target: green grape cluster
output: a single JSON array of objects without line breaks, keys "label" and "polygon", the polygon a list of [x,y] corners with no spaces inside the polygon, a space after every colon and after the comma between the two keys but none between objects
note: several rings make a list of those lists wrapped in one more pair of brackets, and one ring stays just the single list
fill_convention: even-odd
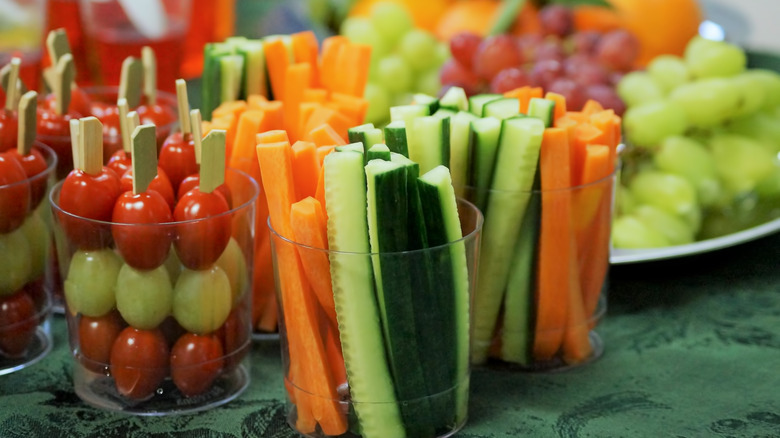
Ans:
[{"label": "green grape cluster", "polygon": [[635,249],[679,245],[735,232],[780,216],[780,75],[775,71],[747,68],[747,56],[743,50],[732,44],[696,37],[689,42],[683,57],[664,55],[655,58],[644,71],[635,71],[624,76],[616,89],[627,105],[623,122],[625,139],[630,151],[624,156],[625,170],[617,196],[617,216],[613,225],[613,243],[616,248]]},{"label": "green grape cluster", "polygon": [[437,40],[434,35],[424,30],[415,28],[410,14],[403,5],[392,2],[377,2],[372,7],[370,17],[349,17],[341,24],[340,33],[354,42],[371,45],[372,49],[370,75],[364,94],[369,103],[365,122],[383,126],[388,120],[390,106],[408,104],[416,93],[437,95],[441,87],[438,70],[449,57],[449,50],[447,45]]},{"label": "green grape cluster", "polygon": [[0,234],[0,297],[11,295],[22,289],[25,284],[43,277],[48,257],[50,233],[49,228],[39,209],[30,213],[25,219],[21,226],[8,233]]}]

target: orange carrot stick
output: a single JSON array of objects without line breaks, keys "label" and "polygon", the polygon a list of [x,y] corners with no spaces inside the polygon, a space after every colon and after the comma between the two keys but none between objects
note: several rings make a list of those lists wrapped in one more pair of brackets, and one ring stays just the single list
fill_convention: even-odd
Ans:
[{"label": "orange carrot stick", "polygon": [[344,139],[348,138],[348,130],[352,125],[353,122],[347,117],[335,110],[324,106],[318,108],[311,114],[304,130],[304,132],[309,132],[323,124],[329,124],[337,134]]},{"label": "orange carrot stick", "polygon": [[308,88],[304,90],[303,97],[303,102],[311,102],[322,103],[326,102],[327,98],[328,98],[328,94],[327,90],[320,88]]},{"label": "orange carrot stick", "polygon": [[[328,364],[323,343],[319,341],[318,302],[309,295],[309,286],[295,248],[288,244],[282,243],[275,248],[276,258],[279,268],[277,272],[283,305],[284,319],[287,330],[290,361],[296,361],[300,367],[300,391],[296,396],[296,401],[303,397],[310,398],[311,413],[318,422],[326,435],[339,435],[346,432],[348,425],[345,414],[340,409],[335,380]],[[291,223],[291,208],[295,198],[292,163],[292,150],[288,142],[257,145],[257,153],[264,186],[267,190],[267,194],[271,224],[280,235],[289,238],[295,238]],[[307,414],[300,411],[298,416]]]},{"label": "orange carrot stick", "polygon": [[336,145],[342,145],[347,144],[346,142],[330,125],[322,124],[308,132],[304,137],[305,140],[314,142],[318,147]]},{"label": "orange carrot stick", "polygon": [[303,93],[309,83],[311,75],[311,68],[309,64],[299,63],[288,67],[285,74],[284,97],[284,104],[283,108],[284,120],[284,127],[292,141],[296,141],[299,137],[300,121],[299,122],[300,110],[300,105],[303,101]]},{"label": "orange carrot stick", "polygon": [[579,185],[583,182],[582,178],[583,164],[587,144],[595,144],[602,136],[602,131],[589,123],[582,123],[577,126],[575,132],[574,153],[571,171],[572,185]]},{"label": "orange carrot stick", "polygon": [[363,98],[341,93],[331,93],[331,100],[339,111],[343,114],[353,119],[355,124],[359,125],[363,123],[368,107],[368,101]]},{"label": "orange carrot stick", "polygon": [[212,119],[216,118],[220,118],[228,114],[233,114],[237,119],[241,113],[247,109],[247,105],[245,101],[238,100],[234,101],[224,102],[217,107],[212,113]]},{"label": "orange carrot stick", "polygon": [[594,114],[600,112],[604,110],[603,106],[597,101],[592,99],[589,99],[582,108],[581,112],[589,117]]},{"label": "orange carrot stick", "polygon": [[237,127],[229,162],[230,167],[243,171],[251,175],[252,169],[252,163],[257,161],[255,155],[256,140],[255,137],[264,119],[264,112],[257,110],[247,110],[240,115],[238,122]]},{"label": "orange carrot stick", "polygon": [[270,79],[274,100],[280,101],[284,100],[285,82],[285,73],[292,60],[291,55],[284,41],[280,37],[263,41],[263,46],[266,59],[266,64]]},{"label": "orange carrot stick", "polygon": [[551,100],[555,102],[554,114],[554,118],[556,121],[560,118],[564,116],[567,110],[565,97],[557,93],[552,92],[548,92],[544,95],[545,99]]},{"label": "orange carrot stick", "polygon": [[342,51],[346,45],[350,44],[348,38],[341,36],[332,36],[323,41],[320,69],[320,83],[322,87],[330,91],[337,91],[337,85],[339,81],[340,74],[343,70],[344,66],[339,65]]},{"label": "orange carrot stick", "polygon": [[256,142],[259,144],[268,144],[272,143],[285,142],[285,141],[289,143],[289,139],[286,131],[282,130],[270,130],[256,134]]},{"label": "orange carrot stick", "polygon": [[254,94],[247,97],[246,105],[248,109],[263,109],[263,105],[267,103],[268,101],[266,97],[262,95],[258,94]]},{"label": "orange carrot stick", "polygon": [[297,201],[315,195],[318,176],[320,172],[320,164],[318,160],[317,149],[314,143],[299,141],[292,145],[293,155],[293,172],[297,197]]},{"label": "orange carrot stick", "polygon": [[310,86],[314,87],[318,86],[319,79],[318,56],[318,41],[313,31],[307,30],[308,31],[299,32],[291,35],[292,48],[293,52],[293,56],[295,63],[305,63],[309,64],[312,72],[310,79]]}]

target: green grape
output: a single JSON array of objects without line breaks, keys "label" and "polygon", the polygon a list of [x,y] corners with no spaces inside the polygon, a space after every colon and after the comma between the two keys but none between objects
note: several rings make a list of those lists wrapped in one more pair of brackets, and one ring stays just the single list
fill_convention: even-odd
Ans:
[{"label": "green grape", "polygon": [[229,281],[233,300],[234,305],[240,300],[249,281],[246,261],[243,253],[237,241],[232,237],[223,253],[216,262],[216,265],[223,269],[228,277]]},{"label": "green grape", "polygon": [[409,105],[413,102],[414,98],[414,93],[401,93],[396,95],[395,95],[391,103],[391,106],[398,106]]},{"label": "green grape", "polygon": [[418,75],[414,88],[416,92],[430,95],[431,96],[437,96],[441,87],[440,76],[437,69],[433,69]]},{"label": "green grape", "polygon": [[720,195],[721,189],[716,169],[714,157],[706,147],[693,139],[681,136],[673,136],[664,139],[653,158],[654,163],[659,170],[679,175],[685,178],[696,187],[699,200],[703,206],[713,205]]},{"label": "green grape", "polygon": [[365,123],[373,123],[376,125],[383,125],[389,118],[389,109],[391,105],[391,97],[387,91],[381,86],[371,83],[367,83],[364,92],[364,97],[368,102],[368,107],[365,118]]},{"label": "green grape", "polygon": [[741,95],[739,88],[733,81],[719,78],[712,78],[684,84],[677,88],[670,94],[669,99],[673,104],[681,107],[686,114],[688,123],[692,126],[706,128],[721,124],[725,120],[732,116],[739,107]]},{"label": "green grape", "polygon": [[758,195],[763,198],[780,198],[780,166],[775,166],[775,167],[771,174],[757,183],[755,190]]},{"label": "green grape", "polygon": [[372,47],[372,59],[379,58],[388,52],[389,48],[383,39],[374,27],[372,23],[369,19],[360,17],[349,17],[343,21],[340,29],[340,33],[351,41],[357,43],[366,44]]},{"label": "green grape", "polygon": [[109,312],[116,304],[114,288],[122,262],[121,258],[111,249],[101,249],[93,251],[77,251],[71,259],[67,277],[64,283],[64,292],[68,309],[72,314],[80,313],[92,317],[99,317]]},{"label": "green grape", "polygon": [[384,41],[387,47],[395,47],[402,37],[405,34],[413,28],[413,23],[412,18],[407,10],[403,5],[393,2],[387,2],[384,1],[375,3],[372,7],[370,19],[376,31]]},{"label": "green grape", "polygon": [[648,228],[654,228],[662,234],[671,245],[681,245],[690,243],[694,241],[694,232],[691,226],[683,219],[677,216],[671,214],[657,207],[649,205],[641,205],[635,209],[633,216],[645,224]]},{"label": "green grape", "polygon": [[775,71],[763,69],[749,69],[741,74],[741,76],[746,76],[755,80],[758,88],[762,90],[764,96],[764,100],[762,108],[766,110],[772,110],[780,106],[780,75]]},{"label": "green grape", "polygon": [[375,77],[378,84],[383,87],[389,93],[393,94],[407,92],[411,91],[413,80],[413,73],[407,62],[400,56],[396,54],[392,54],[382,58],[378,61],[377,70]]},{"label": "green grape", "polygon": [[115,288],[116,300],[116,306],[123,319],[130,325],[137,329],[148,330],[154,329],[172,312],[173,290],[168,272],[164,266],[160,266],[152,270],[137,270],[124,263],[119,272]]},{"label": "green grape", "polygon": [[21,228],[18,228],[10,233],[0,234],[0,296],[8,295],[12,294],[21,288],[29,280],[32,269],[30,261],[32,253],[28,240],[23,233]]},{"label": "green grape", "polygon": [[700,211],[694,186],[684,178],[674,174],[658,171],[645,171],[635,176],[629,187],[638,203],[655,206],[669,213],[686,219],[695,230],[700,224]]},{"label": "green grape", "polygon": [[21,231],[27,240],[30,248],[30,273],[27,281],[38,279],[44,275],[49,253],[51,242],[51,237],[48,226],[41,216],[41,210],[37,210],[34,214],[29,215],[21,227]]},{"label": "green grape", "polygon": [[452,57],[449,46],[450,45],[440,42],[437,47],[437,70],[448,60]]},{"label": "green grape", "polygon": [[213,266],[209,269],[195,271],[184,267],[174,288],[173,307],[173,315],[177,321],[185,330],[198,334],[205,334],[213,332],[223,324],[229,315],[232,304],[232,299],[229,280],[226,273],[217,266]]},{"label": "green grape", "polygon": [[647,73],[661,88],[667,94],[675,88],[689,81],[689,75],[687,67],[682,59],[676,56],[670,55],[661,55],[654,58],[647,67]]},{"label": "green grape", "polygon": [[643,104],[663,100],[665,93],[663,89],[648,72],[636,71],[627,74],[621,79],[617,86],[616,90],[621,99],[625,102],[628,108],[639,106]]},{"label": "green grape", "polygon": [[770,115],[763,111],[758,111],[746,116],[732,120],[728,125],[728,132],[750,137],[767,145],[770,146],[770,150],[774,153],[780,153],[780,120]]},{"label": "green grape", "polygon": [[727,42],[708,40],[696,35],[688,44],[685,50],[684,57],[687,67],[693,78],[728,77],[738,74],[745,70],[747,62],[746,54],[738,47]]},{"label": "green grape", "polygon": [[177,281],[182,268],[181,262],[175,250],[170,250],[166,259],[163,265],[166,269],[170,279],[172,286]]},{"label": "green grape", "polygon": [[737,194],[752,191],[758,182],[770,176],[776,165],[776,158],[769,148],[747,137],[730,134],[722,134],[711,137],[710,145],[715,161],[717,172],[726,188]]},{"label": "green grape", "polygon": [[686,116],[682,108],[667,101],[656,101],[628,109],[624,114],[623,125],[626,138],[628,142],[636,146],[653,147],[657,145],[666,137],[683,134],[687,127]]},{"label": "green grape", "polygon": [[612,240],[614,248],[629,249],[639,249],[663,247],[671,245],[665,236],[653,227],[648,226],[637,218],[629,215],[616,218],[612,227]]},{"label": "green grape", "polygon": [[636,201],[628,188],[627,188],[621,184],[617,189],[616,194],[616,201],[615,199],[618,214],[622,215],[631,214],[636,207]]},{"label": "green grape", "polygon": [[733,82],[740,94],[740,98],[738,106],[733,114],[737,117],[751,114],[762,108],[766,96],[766,92],[763,88],[763,82],[755,76],[742,73],[729,79]]},{"label": "green grape", "polygon": [[438,60],[437,52],[438,42],[432,34],[420,29],[413,29],[405,34],[401,40],[397,48],[398,52],[415,71],[425,71],[435,67]]}]

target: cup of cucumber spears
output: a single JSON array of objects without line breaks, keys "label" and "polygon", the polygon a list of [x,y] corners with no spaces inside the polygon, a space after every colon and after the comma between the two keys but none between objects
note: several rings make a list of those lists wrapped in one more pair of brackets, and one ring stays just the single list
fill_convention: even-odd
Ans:
[{"label": "cup of cucumber spears", "polygon": [[281,304],[280,329],[289,425],[306,436],[448,436],[462,427],[466,420],[469,382],[470,299],[475,283],[482,215],[471,203],[456,198],[447,167],[424,168],[383,141],[382,130],[365,125],[350,131],[350,144],[335,147],[322,161],[319,194],[298,200],[296,189],[299,185],[292,173],[292,149],[286,140],[258,145],[257,152],[269,203],[269,220],[277,290]]},{"label": "cup of cucumber spears", "polygon": [[497,361],[528,370],[556,369],[581,364],[599,356],[603,350],[601,340],[594,330],[605,311],[604,287],[608,263],[611,215],[617,146],[620,140],[620,118],[594,101],[588,102],[582,111],[567,111],[565,99],[554,93],[543,94],[542,88],[523,87],[502,95],[486,94],[467,97],[462,89],[453,86],[440,99],[417,95],[412,105],[391,108],[392,121],[385,129],[388,147],[400,137],[410,158],[424,167],[441,164],[449,165],[456,193],[475,204],[485,215],[477,289],[473,301],[471,351],[473,364]]},{"label": "cup of cucumber spears", "polygon": [[62,275],[69,339],[74,358],[73,375],[75,391],[83,401],[100,408],[139,415],[159,415],[198,411],[225,403],[238,396],[249,384],[250,327],[254,210],[259,188],[248,175],[225,167],[225,131],[212,131],[201,141],[199,112],[191,111],[195,156],[202,158],[199,171],[186,179],[198,180],[175,195],[163,168],[180,167],[171,156],[161,156],[158,167],[155,125],[139,125],[135,111],[129,113],[123,126],[131,143],[130,168],[121,180],[111,167],[103,166],[102,125],[94,116],[72,122],[75,169],[50,192],[56,244]]}]

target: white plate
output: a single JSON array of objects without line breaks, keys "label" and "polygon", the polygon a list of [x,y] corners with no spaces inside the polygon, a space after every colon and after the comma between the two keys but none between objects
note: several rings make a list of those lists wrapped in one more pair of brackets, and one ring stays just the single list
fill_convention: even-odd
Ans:
[{"label": "white plate", "polygon": [[614,265],[636,263],[669,259],[699,254],[733,246],[751,241],[771,234],[780,230],[780,217],[769,222],[738,232],[716,238],[696,242],[690,244],[660,248],[631,250],[627,249],[612,249],[610,263]]}]

